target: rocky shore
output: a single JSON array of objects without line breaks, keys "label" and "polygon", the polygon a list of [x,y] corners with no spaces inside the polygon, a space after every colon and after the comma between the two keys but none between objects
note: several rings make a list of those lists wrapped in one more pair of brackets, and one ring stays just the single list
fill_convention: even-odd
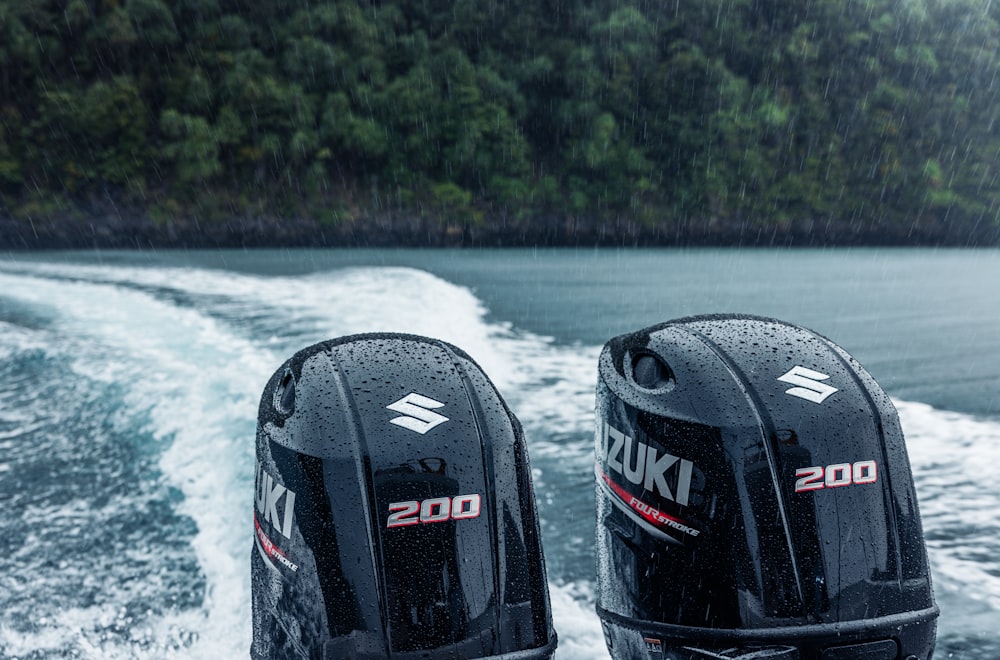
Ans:
[{"label": "rocky shore", "polygon": [[11,251],[103,248],[116,249],[311,247],[494,247],[561,246],[701,246],[756,247],[915,246],[982,247],[1000,245],[1000,225],[986,224],[972,228],[950,226],[947,222],[917,223],[909,227],[884,226],[877,222],[802,221],[773,226],[747,221],[718,220],[710,222],[687,220],[646,224],[624,219],[603,220],[548,217],[524,219],[498,217],[479,224],[440,222],[398,214],[383,213],[332,223],[306,218],[235,218],[225,221],[200,221],[195,218],[180,218],[162,222],[108,213],[86,220],[62,218],[17,219],[0,217],[0,249]]}]

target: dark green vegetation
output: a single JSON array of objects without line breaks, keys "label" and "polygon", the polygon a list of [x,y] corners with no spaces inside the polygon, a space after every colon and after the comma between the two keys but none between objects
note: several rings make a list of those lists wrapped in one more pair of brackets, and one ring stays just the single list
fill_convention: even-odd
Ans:
[{"label": "dark green vegetation", "polygon": [[995,242],[1000,222],[1000,3],[983,0],[717,0],[652,2],[640,0],[407,0],[322,2],[270,0],[0,0],[0,214],[9,226],[54,222],[64,227],[114,216],[156,226],[217,226],[238,219],[274,229],[304,227],[377,239],[387,228],[434,235],[558,236],[643,235],[659,241],[734,241],[763,235],[791,240],[812,229],[822,242]]}]

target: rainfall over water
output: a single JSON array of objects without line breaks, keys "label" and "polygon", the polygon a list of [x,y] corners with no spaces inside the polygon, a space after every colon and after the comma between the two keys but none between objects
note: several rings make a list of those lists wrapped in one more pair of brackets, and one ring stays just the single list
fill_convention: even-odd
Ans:
[{"label": "rainfall over water", "polygon": [[694,313],[745,312],[799,323],[829,337],[857,357],[895,400],[907,440],[941,614],[936,658],[1000,658],[1000,266],[1000,251],[739,251],[735,250],[563,251],[278,250],[162,253],[96,252],[5,255],[0,265],[0,658],[246,658],[250,639],[249,570],[257,400],[268,377],[293,352],[318,341],[362,331],[399,331],[440,338],[465,350],[485,369],[524,426],[532,462],[561,658],[608,658],[593,602],[594,556],[593,412],[598,353],[609,337]]}]

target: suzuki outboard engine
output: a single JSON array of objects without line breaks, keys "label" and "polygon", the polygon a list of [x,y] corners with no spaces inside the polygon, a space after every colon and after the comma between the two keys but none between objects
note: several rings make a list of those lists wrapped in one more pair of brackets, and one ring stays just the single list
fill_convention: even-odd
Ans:
[{"label": "suzuki outboard engine", "polygon": [[928,660],[934,648],[937,616],[912,478],[897,414],[889,398],[862,366],[836,344],[808,330],[771,319],[732,315],[685,318],[612,339],[600,355],[596,439],[598,592],[597,608],[612,656],[617,659]]},{"label": "suzuki outboard engine", "polygon": [[448,343],[409,335],[368,333],[330,341],[301,350],[276,371],[263,392],[259,410],[252,566],[253,632],[252,659],[287,659],[548,658],[557,645],[552,623],[530,470],[522,428],[486,375],[468,355]]}]

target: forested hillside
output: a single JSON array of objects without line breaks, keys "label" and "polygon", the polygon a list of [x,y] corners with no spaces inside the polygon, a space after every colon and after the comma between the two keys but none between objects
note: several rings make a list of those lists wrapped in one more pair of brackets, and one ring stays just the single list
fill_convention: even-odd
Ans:
[{"label": "forested hillside", "polygon": [[888,242],[996,235],[1000,217],[1000,2],[971,0],[700,0],[696,2],[627,0],[338,0],[0,0],[0,214],[10,223],[86,223],[111,215],[162,225],[196,223],[200,227],[250,218],[274,224],[310,222],[375,234],[387,222],[419,223],[421,230],[510,228],[545,234],[546,227],[627,226],[682,241],[689,234],[732,240],[733,233],[811,231]]}]

